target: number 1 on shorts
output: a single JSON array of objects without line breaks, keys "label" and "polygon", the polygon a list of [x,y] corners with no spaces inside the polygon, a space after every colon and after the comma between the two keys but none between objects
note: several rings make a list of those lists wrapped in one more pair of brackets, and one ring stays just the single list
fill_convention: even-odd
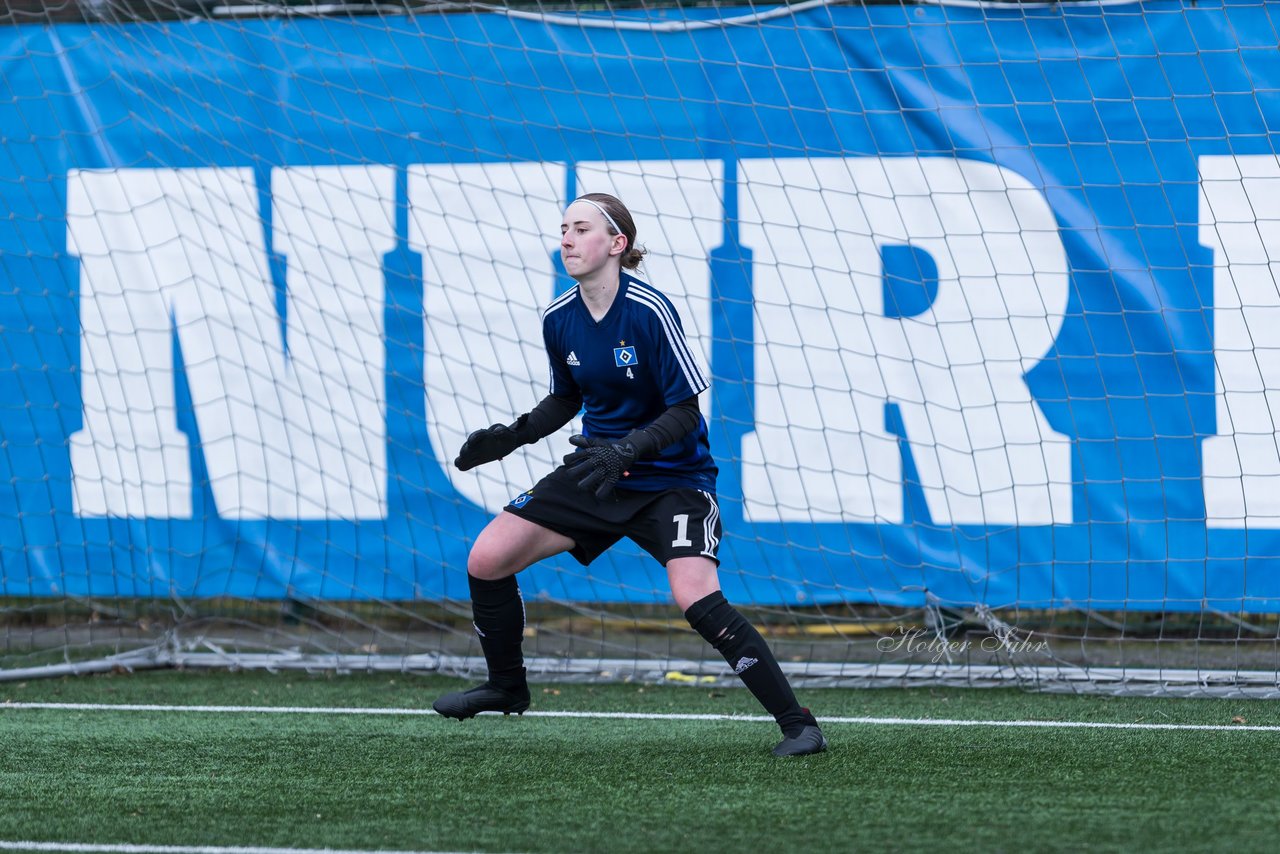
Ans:
[{"label": "number 1 on shorts", "polygon": [[673,516],[673,522],[676,527],[676,537],[672,542],[672,548],[693,546],[692,541],[687,537],[689,514],[677,514]]}]

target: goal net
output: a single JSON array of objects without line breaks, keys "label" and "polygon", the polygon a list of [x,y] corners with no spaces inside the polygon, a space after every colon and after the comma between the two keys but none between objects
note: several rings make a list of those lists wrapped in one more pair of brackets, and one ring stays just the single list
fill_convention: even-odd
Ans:
[{"label": "goal net", "polygon": [[[1280,43],[1273,4],[1245,2],[700,5],[218,4],[204,0],[9,0],[0,32],[0,556],[0,679],[169,665],[483,671],[467,601],[466,553],[487,520],[559,462],[572,429],[465,474],[451,464],[467,432],[524,413],[548,391],[540,312],[571,284],[558,260],[558,224],[565,204],[583,192],[610,191],[629,205],[648,255],[639,275],[669,295],[711,386],[700,400],[718,462],[724,592],[758,623],[795,680],[812,684],[1014,684],[1048,689],[1280,694],[1280,441],[1280,159]],[[692,680],[729,676],[671,605],[664,569],[627,541],[587,567],[563,555],[521,573],[534,678]]]}]

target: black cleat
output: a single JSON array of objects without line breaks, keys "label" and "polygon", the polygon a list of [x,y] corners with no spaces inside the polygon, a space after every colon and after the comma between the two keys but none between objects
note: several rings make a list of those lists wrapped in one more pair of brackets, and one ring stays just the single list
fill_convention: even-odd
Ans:
[{"label": "black cleat", "polygon": [[487,682],[481,685],[464,691],[447,694],[434,702],[433,709],[443,716],[460,720],[469,719],[485,711],[500,712],[505,715],[514,714],[521,714],[527,710],[530,704],[530,695],[527,687],[517,692],[498,687]]},{"label": "black cleat", "polygon": [[810,725],[804,727],[797,735],[785,738],[771,750],[773,755],[778,757],[811,755],[824,751],[828,746],[828,741],[817,725]]}]

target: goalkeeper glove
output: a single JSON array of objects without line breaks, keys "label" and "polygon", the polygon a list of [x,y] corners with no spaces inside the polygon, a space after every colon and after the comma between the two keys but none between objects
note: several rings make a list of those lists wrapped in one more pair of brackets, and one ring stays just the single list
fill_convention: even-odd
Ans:
[{"label": "goalkeeper glove", "polygon": [[619,479],[627,474],[629,468],[640,455],[630,436],[617,441],[579,435],[572,435],[569,442],[583,450],[566,455],[563,462],[570,467],[565,471],[568,476],[577,480],[578,487],[593,492],[598,500],[607,498],[614,490]]},{"label": "goalkeeper glove", "polygon": [[502,459],[516,449],[528,443],[522,429],[527,416],[523,416],[512,425],[495,424],[487,428],[472,432],[465,441],[454,463],[460,471],[467,471],[482,464]]}]

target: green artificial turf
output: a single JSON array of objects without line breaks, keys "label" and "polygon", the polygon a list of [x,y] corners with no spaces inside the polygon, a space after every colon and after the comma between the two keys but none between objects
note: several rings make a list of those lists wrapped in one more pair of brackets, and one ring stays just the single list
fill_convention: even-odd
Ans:
[{"label": "green artificial turf", "polygon": [[[0,841],[471,851],[890,851],[931,849],[996,851],[1273,850],[1280,838],[1280,732],[925,726],[827,722],[831,751],[814,757],[778,761],[768,753],[778,734],[768,722],[488,716],[461,723],[433,717],[3,708],[6,702],[426,708],[435,696],[462,684],[436,676],[162,672],[0,684]],[[1186,723],[1244,726],[1280,724],[1280,707],[1264,701],[1189,700],[1038,695],[1013,691],[821,689],[801,694],[819,716]],[[535,685],[533,711],[610,711],[760,714],[752,698],[740,688],[719,686]]]}]

